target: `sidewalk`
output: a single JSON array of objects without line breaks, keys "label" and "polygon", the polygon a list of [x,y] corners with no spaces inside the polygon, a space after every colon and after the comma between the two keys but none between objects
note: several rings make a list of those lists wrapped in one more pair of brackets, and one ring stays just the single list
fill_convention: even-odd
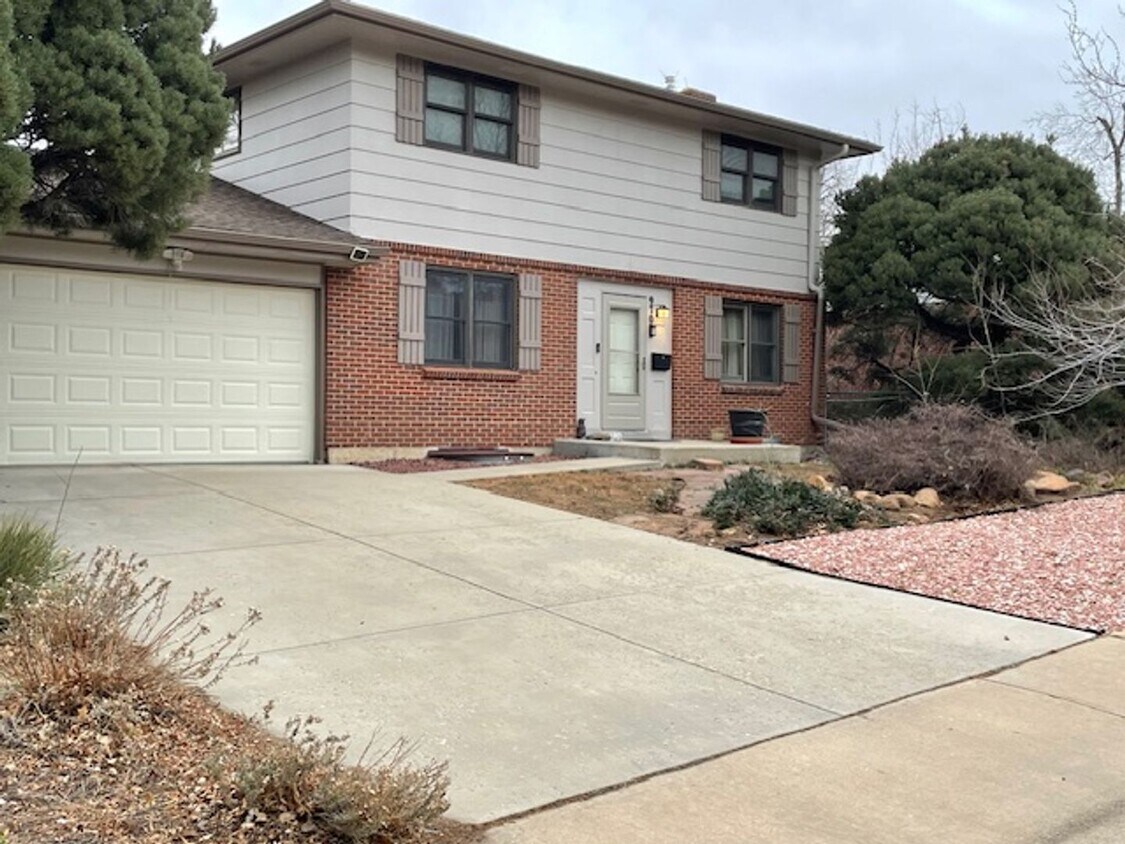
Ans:
[{"label": "sidewalk", "polygon": [[653,844],[770,842],[774,844],[956,842],[1111,844],[1125,839],[1125,635],[1101,638],[984,678],[959,683],[662,776],[582,802],[571,803],[492,830],[487,844]]}]

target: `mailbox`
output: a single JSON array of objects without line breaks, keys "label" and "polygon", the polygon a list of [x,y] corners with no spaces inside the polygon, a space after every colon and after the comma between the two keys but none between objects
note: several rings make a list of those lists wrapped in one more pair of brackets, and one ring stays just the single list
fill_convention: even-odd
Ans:
[{"label": "mailbox", "polygon": [[671,369],[672,358],[670,354],[660,353],[653,352],[651,356],[651,369],[658,372],[667,371]]}]

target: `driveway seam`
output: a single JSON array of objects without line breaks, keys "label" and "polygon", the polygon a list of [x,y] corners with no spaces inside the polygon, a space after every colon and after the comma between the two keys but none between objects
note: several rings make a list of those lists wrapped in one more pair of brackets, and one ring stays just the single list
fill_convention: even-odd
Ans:
[{"label": "driveway seam", "polygon": [[1043,696],[1061,702],[1071,704],[1076,706],[1120,719],[1125,721],[1125,713],[1116,712],[1099,706],[1062,695],[1049,692],[1042,689],[1026,686],[1015,682],[1002,680],[994,676],[981,678],[986,682]]},{"label": "driveway seam", "polygon": [[204,553],[218,553],[234,551],[276,548],[294,545],[305,545],[339,541],[337,537],[329,536],[322,538],[296,539],[287,541],[269,542],[258,544],[218,547],[218,548],[191,549],[179,551],[172,551],[146,555],[147,559],[153,560],[181,556],[194,555]]},{"label": "driveway seam", "polygon": [[600,633],[621,642],[651,653],[705,672],[808,707],[838,718],[846,714],[780,691],[766,687],[683,657],[666,652],[653,646],[642,643],[587,622],[568,617],[549,608],[541,607],[542,612],[580,627]]},{"label": "driveway seam", "polygon": [[436,628],[538,611],[533,607],[522,607],[518,609],[507,610],[460,618],[384,629],[336,638],[247,652],[247,656],[260,656],[294,651],[346,642],[352,642],[392,635],[406,632]]}]

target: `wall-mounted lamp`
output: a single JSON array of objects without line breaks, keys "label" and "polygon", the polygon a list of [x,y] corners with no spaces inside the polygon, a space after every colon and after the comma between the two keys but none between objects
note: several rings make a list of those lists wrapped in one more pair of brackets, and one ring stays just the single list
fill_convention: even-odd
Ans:
[{"label": "wall-mounted lamp", "polygon": [[655,305],[654,298],[649,296],[649,314],[648,335],[650,338],[655,337],[656,332],[657,322],[663,323],[668,317],[669,313],[669,309],[667,305]]}]

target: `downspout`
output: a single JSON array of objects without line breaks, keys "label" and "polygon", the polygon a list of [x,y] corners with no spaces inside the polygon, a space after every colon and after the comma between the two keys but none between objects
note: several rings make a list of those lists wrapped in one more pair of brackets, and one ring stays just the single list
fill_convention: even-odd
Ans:
[{"label": "downspout", "polygon": [[[824,329],[825,297],[823,284],[820,278],[818,254],[820,246],[819,239],[819,199],[821,172],[824,167],[849,155],[851,148],[848,143],[844,143],[837,152],[821,160],[810,169],[810,206],[808,233],[808,289],[816,294],[814,350],[810,403],[810,415],[814,424],[821,429],[838,429],[842,427],[841,423],[835,422],[820,414],[821,374],[824,362]],[[818,214],[813,214],[814,202]]]}]

